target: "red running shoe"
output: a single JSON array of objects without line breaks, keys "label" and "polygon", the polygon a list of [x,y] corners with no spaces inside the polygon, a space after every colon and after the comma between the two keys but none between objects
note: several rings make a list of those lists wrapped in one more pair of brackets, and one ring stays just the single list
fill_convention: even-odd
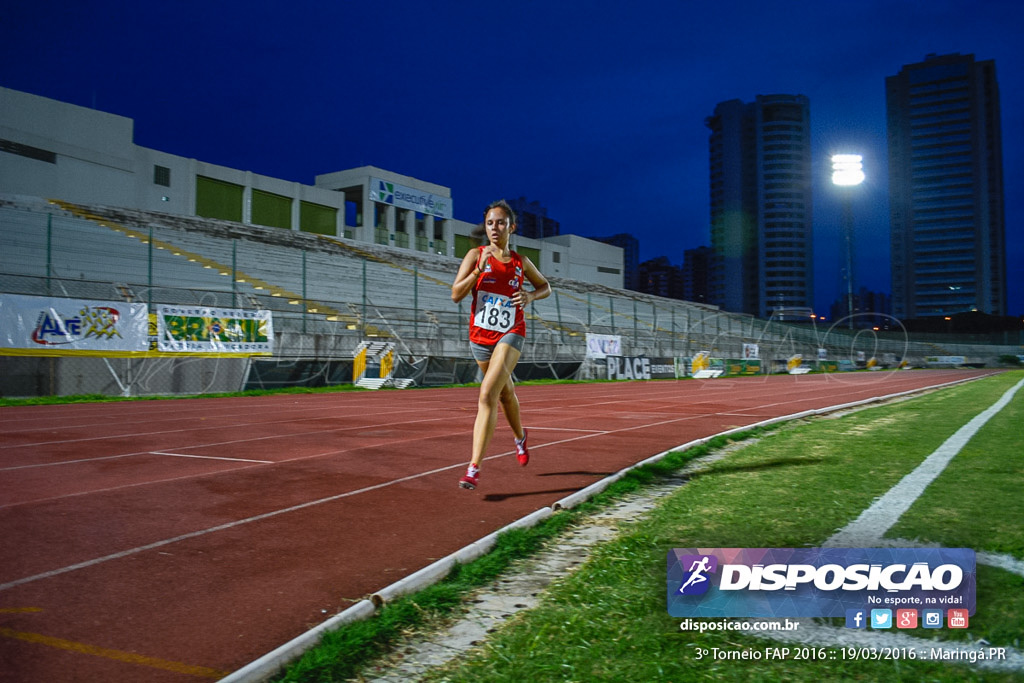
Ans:
[{"label": "red running shoe", "polygon": [[524,428],[524,436],[521,441],[517,438],[515,441],[517,452],[517,458],[520,465],[524,467],[528,464],[530,458],[527,443],[528,432]]},{"label": "red running shoe", "polygon": [[472,475],[468,472],[459,480],[459,486],[464,489],[472,490],[475,489],[478,483],[479,471],[476,474]]}]

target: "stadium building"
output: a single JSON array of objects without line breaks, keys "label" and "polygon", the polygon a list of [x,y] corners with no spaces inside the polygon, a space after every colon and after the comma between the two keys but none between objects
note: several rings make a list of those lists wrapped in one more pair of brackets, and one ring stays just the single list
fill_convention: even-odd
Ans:
[{"label": "stadium building", "polygon": [[[312,186],[221,166],[134,145],[132,119],[0,87],[0,189],[6,193],[214,219],[336,237],[412,250],[420,253],[460,257],[480,241],[472,236],[475,224],[454,219],[451,188],[370,166],[319,175]],[[585,238],[573,238],[571,251],[565,239],[548,245],[543,239],[516,236],[512,246],[532,259],[545,274],[579,279],[614,288],[623,288],[621,249]]]},{"label": "stadium building", "polygon": [[[266,388],[391,381],[430,386],[477,381],[478,367],[468,353],[468,302],[452,303],[450,286],[461,256],[475,244],[475,224],[454,219],[451,189],[370,166],[319,175],[312,186],[189,159],[133,144],[133,120],[0,87],[0,394],[9,397],[82,394],[135,395],[196,394]],[[712,306],[623,289],[623,248],[563,233],[541,239],[514,237],[514,247],[534,260],[553,285],[553,295],[528,305],[527,338],[516,379],[604,377],[607,354],[685,373],[698,356],[744,373],[783,371],[794,356],[815,357],[833,367],[858,344],[857,339],[724,311]],[[890,358],[922,359],[939,347],[898,339],[871,343]],[[746,357],[752,343],[764,364],[725,363]]]}]

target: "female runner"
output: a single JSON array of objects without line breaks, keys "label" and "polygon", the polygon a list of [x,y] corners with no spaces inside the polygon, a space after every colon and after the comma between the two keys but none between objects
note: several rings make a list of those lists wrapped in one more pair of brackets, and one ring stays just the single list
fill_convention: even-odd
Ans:
[{"label": "female runner", "polygon": [[[484,229],[489,244],[468,251],[462,262],[452,287],[452,300],[456,303],[473,293],[469,335],[471,351],[483,374],[473,435],[472,457],[466,473],[459,481],[460,488],[473,489],[478,485],[481,462],[495,430],[497,411],[499,402],[516,438],[517,459],[522,467],[528,464],[527,434],[521,423],[520,408],[511,377],[524,346],[526,330],[524,312],[527,303],[550,296],[551,290],[548,282],[530,260],[509,248],[509,237],[517,228],[515,214],[506,201],[502,200],[488,206],[484,214]],[[522,286],[528,281],[533,291],[526,291]]]}]

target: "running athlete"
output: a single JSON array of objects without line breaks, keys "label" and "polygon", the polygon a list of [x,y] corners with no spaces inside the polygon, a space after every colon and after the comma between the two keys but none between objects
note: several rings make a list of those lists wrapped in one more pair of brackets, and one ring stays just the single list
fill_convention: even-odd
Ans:
[{"label": "running athlete", "polygon": [[[527,433],[521,423],[520,408],[511,377],[525,343],[525,324],[524,309],[530,302],[547,297],[552,292],[549,283],[529,259],[509,249],[509,237],[517,228],[515,215],[511,207],[503,199],[488,206],[484,214],[484,231],[489,244],[469,251],[464,258],[452,287],[452,301],[458,302],[472,293],[471,315],[469,336],[471,351],[483,374],[474,429],[471,461],[465,475],[458,481],[461,488],[474,489],[478,483],[481,462],[496,427],[497,407],[499,403],[514,433],[518,460],[522,467],[528,464]],[[523,285],[528,281],[533,291],[524,290]]]}]

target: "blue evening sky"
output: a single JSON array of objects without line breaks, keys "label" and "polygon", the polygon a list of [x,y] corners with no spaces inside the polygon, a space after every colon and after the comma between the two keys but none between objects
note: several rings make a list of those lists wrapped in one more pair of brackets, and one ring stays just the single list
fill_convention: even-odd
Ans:
[{"label": "blue evening sky", "polygon": [[158,3],[116,0],[11,0],[0,23],[0,85],[133,118],[136,144],[187,157],[311,185],[315,175],[369,164],[452,188],[455,218],[476,222],[484,205],[495,198],[524,196],[541,203],[566,232],[592,237],[630,231],[640,239],[642,260],[661,255],[680,265],[684,249],[709,244],[707,118],[719,102],[777,93],[806,95],[811,102],[817,309],[824,313],[839,292],[839,213],[827,158],[834,151],[862,152],[868,178],[855,201],[858,284],[889,292],[884,78],[930,54],[965,53],[996,61],[1002,103],[1010,314],[1024,314],[1024,172],[1024,50],[1019,47],[1024,7],[1018,0],[842,0],[595,2],[411,2],[176,0]]}]

